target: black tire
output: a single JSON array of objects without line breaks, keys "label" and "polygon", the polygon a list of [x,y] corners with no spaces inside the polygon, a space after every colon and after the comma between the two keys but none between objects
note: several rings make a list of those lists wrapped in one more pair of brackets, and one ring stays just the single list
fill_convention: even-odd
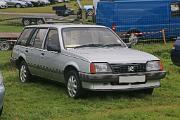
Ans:
[{"label": "black tire", "polygon": [[77,72],[78,71],[73,70],[71,72],[70,70],[67,74],[66,81],[66,86],[67,92],[69,96],[70,97],[75,99],[79,98],[83,96],[84,92],[82,88],[82,85],[80,81],[79,76]]},{"label": "black tire", "polygon": [[152,95],[154,90],[154,88],[147,88],[149,89],[144,89],[140,90],[140,93],[148,95]]},{"label": "black tire", "polygon": [[14,6],[17,8],[21,8],[22,7],[21,4],[19,4],[19,3]]},{"label": "black tire", "polygon": [[0,110],[0,117],[2,115],[3,109],[3,105],[2,108]]},{"label": "black tire", "polygon": [[24,26],[32,25],[31,24],[31,23],[30,19],[23,19],[22,22]]},{"label": "black tire", "polygon": [[0,50],[5,51],[9,50],[11,48],[11,44],[10,46],[9,42],[5,41],[1,41],[3,42],[0,42]]},{"label": "black tire", "polygon": [[23,60],[20,64],[19,69],[19,78],[20,82],[25,83],[30,81],[31,77],[31,75],[26,62],[24,61]]}]

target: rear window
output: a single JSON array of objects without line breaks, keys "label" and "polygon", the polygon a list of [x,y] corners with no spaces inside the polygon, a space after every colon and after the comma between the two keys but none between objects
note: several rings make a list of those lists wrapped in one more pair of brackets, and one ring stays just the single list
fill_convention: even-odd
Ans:
[{"label": "rear window", "polygon": [[26,28],[22,33],[19,38],[17,44],[20,45],[26,46],[27,43],[33,30],[33,28]]}]

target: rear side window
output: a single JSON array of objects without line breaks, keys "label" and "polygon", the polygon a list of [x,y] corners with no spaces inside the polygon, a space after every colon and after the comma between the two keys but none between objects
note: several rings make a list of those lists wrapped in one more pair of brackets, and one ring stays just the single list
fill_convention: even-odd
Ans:
[{"label": "rear side window", "polygon": [[[38,48],[42,48],[42,44],[46,36],[48,29],[39,29],[37,32],[37,33],[33,41],[34,41],[34,47]],[[31,42],[31,44],[32,44],[32,43]]]},{"label": "rear side window", "polygon": [[29,39],[31,34],[34,29],[32,28],[26,28],[22,33],[18,40],[17,44],[20,45],[26,46],[26,45],[28,41],[28,39]]},{"label": "rear side window", "polygon": [[173,17],[180,17],[180,3],[172,3],[171,6],[171,12]]}]

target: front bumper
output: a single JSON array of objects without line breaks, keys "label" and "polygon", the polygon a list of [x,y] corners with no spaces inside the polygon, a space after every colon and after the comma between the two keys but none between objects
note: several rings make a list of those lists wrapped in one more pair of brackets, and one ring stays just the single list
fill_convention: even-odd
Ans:
[{"label": "front bumper", "polygon": [[[164,71],[157,71],[153,72],[149,72],[137,73],[132,73],[114,74],[95,74],[79,73],[80,79],[82,82],[82,87],[87,89],[99,91],[97,90],[130,90],[139,89],[150,88],[159,87],[160,85],[160,79],[164,78],[166,76],[166,72]],[[119,76],[143,76],[141,75],[145,75],[145,82],[141,83],[132,83],[120,84],[119,81]]]}]

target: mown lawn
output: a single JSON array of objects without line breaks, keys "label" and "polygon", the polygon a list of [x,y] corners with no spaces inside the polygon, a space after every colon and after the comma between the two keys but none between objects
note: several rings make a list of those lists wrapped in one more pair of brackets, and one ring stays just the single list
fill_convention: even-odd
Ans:
[{"label": "mown lawn", "polygon": [[130,92],[89,92],[87,96],[83,99],[74,100],[68,97],[65,91],[64,86],[60,84],[47,81],[37,78],[32,82],[25,84],[20,83],[18,79],[18,71],[10,64],[9,60],[11,51],[5,52],[0,51],[0,67],[3,73],[6,90],[5,100],[4,107],[4,111],[1,118],[3,120],[135,120],[133,119],[142,120],[179,120],[180,118],[180,68],[173,65],[170,59],[170,50],[172,46],[172,43],[168,43],[168,45],[164,46],[161,44],[142,45],[138,45],[137,48],[151,53],[161,58],[164,64],[165,69],[167,72],[167,77],[162,80],[162,86],[154,91],[154,94],[151,96],[146,96],[141,94]]}]

